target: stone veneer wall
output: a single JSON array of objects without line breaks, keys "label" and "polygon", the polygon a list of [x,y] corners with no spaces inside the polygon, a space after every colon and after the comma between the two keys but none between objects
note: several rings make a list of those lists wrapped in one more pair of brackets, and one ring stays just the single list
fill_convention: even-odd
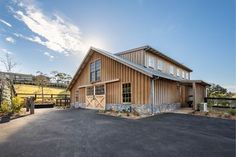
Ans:
[{"label": "stone veneer wall", "polygon": [[[150,104],[136,105],[138,104],[106,104],[105,110],[123,111],[128,111],[130,108],[131,106],[131,112],[135,111],[139,113],[141,115],[148,115],[152,114],[152,105]],[[180,108],[181,106],[181,104],[179,103],[175,103],[171,104],[163,104],[159,106],[155,105],[154,105],[153,109],[153,113],[155,114],[163,112],[173,111]],[[85,103],[73,103],[75,104],[71,104],[72,108],[86,108]]]},{"label": "stone veneer wall", "polygon": [[181,105],[180,103],[175,103],[171,104],[163,104],[159,106],[155,105],[154,106],[153,108],[151,104],[145,104],[141,105],[133,104],[106,104],[106,110],[110,110],[119,111],[128,110],[131,106],[131,112],[134,111],[138,112],[139,114],[144,115],[152,114],[152,108],[153,109],[153,113],[155,114],[163,112],[173,111],[178,109],[182,106]]}]

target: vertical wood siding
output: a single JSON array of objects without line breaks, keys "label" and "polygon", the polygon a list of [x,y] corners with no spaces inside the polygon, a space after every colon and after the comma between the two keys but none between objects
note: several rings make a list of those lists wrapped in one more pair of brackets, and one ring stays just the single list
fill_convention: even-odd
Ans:
[{"label": "vertical wood siding", "polygon": [[178,87],[176,82],[167,80],[160,79],[156,79],[154,85],[154,93],[155,91],[154,100],[154,104],[160,106],[158,105],[165,104],[176,103],[180,102],[180,92],[179,87]]},{"label": "vertical wood siding", "polygon": [[[71,91],[71,98],[72,102],[75,102],[75,93],[79,86],[86,85],[92,85],[90,82],[90,73],[89,69],[90,65],[91,62],[97,59],[101,59],[101,82],[106,81],[117,79],[117,78],[121,80],[119,82],[109,83],[106,84],[106,103],[115,103],[121,104],[122,102],[122,84],[125,83],[131,83],[131,90],[132,96],[131,98],[132,104],[149,104],[150,102],[149,96],[150,94],[150,78],[147,76],[128,67],[120,63],[109,58],[98,53],[94,52],[89,61],[80,74],[76,82]],[[80,97],[86,98],[85,97],[85,88],[80,88],[79,93],[82,96],[79,96],[79,102],[81,103],[85,101],[85,100]]]},{"label": "vertical wood siding", "polygon": [[127,59],[137,64],[143,65],[145,64],[145,60],[144,55],[145,51],[143,50],[138,50],[140,51],[136,51],[129,53],[120,54],[119,56],[123,58]]},{"label": "vertical wood siding", "polygon": [[196,105],[200,103],[204,102],[205,94],[206,91],[204,90],[206,90],[205,87],[199,84],[196,84],[196,88],[195,103]]},{"label": "vertical wood siding", "polygon": [[154,62],[155,66],[154,69],[157,70],[157,61],[160,60],[163,62],[163,72],[169,74],[170,74],[169,68],[170,70],[170,65],[172,65],[174,68],[174,76],[177,77],[177,68],[180,69],[180,76],[178,77],[182,78],[182,72],[189,73],[189,80],[190,78],[190,73],[185,70],[177,65],[163,58],[158,56],[158,55],[148,51],[140,50],[138,51],[136,51],[128,53],[120,54],[119,56],[123,58],[125,58],[135,63],[148,67],[148,58],[151,57],[155,58]]}]

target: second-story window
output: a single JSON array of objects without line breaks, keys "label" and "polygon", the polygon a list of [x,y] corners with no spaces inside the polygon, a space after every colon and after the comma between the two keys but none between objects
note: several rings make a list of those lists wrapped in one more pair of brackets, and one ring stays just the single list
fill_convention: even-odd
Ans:
[{"label": "second-story window", "polygon": [[96,61],[91,63],[90,66],[90,82],[92,82],[99,81],[101,77],[101,60],[96,60]]},{"label": "second-story window", "polygon": [[172,74],[173,76],[174,72],[174,68],[171,64],[169,71],[170,69],[170,74]]},{"label": "second-story window", "polygon": [[154,61],[154,57],[150,56],[148,58],[148,67],[154,68],[155,64]]},{"label": "second-story window", "polygon": [[180,75],[180,69],[177,69],[177,77],[181,76]]},{"label": "second-story window", "polygon": [[185,78],[185,73],[186,72],[182,71],[182,78]]},{"label": "second-story window", "polygon": [[163,61],[159,60],[158,61],[158,70],[163,70]]},{"label": "second-story window", "polygon": [[189,74],[190,73],[186,72],[186,79],[189,79]]}]

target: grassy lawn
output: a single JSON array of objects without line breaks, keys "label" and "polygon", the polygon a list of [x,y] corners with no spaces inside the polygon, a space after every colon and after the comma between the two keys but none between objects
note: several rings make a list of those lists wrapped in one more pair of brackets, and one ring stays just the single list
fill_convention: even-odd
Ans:
[{"label": "grassy lawn", "polygon": [[[17,93],[26,93],[37,94],[41,94],[41,88],[40,88],[37,86],[31,85],[18,84],[14,85],[14,86]],[[65,91],[67,90],[62,88],[49,87],[45,87],[44,89],[44,93],[47,94],[67,94],[69,93]]]}]

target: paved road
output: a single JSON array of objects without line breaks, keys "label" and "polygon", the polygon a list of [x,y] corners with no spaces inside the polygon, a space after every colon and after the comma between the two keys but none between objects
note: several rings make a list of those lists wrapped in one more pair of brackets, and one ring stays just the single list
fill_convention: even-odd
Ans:
[{"label": "paved road", "polygon": [[187,115],[175,114],[164,114],[140,120],[130,120],[106,116],[97,114],[94,110],[67,110],[45,109],[41,109],[36,111],[35,115],[14,120],[9,123],[0,124],[0,157],[11,157],[15,156],[20,157],[92,157],[151,157],[151,156],[166,157],[235,157],[235,121],[226,120]]}]

